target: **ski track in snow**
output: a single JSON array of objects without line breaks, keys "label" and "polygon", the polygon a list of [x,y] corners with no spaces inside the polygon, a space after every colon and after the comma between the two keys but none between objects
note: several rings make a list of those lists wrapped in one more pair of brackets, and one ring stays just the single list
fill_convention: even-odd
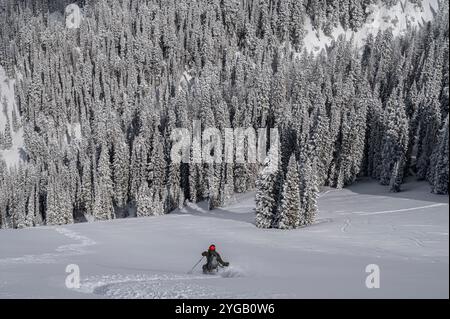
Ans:
[{"label": "ski track in snow", "polygon": [[77,291],[89,294],[93,294],[115,299],[157,299],[216,298],[266,298],[273,297],[270,293],[252,292],[242,294],[238,294],[219,288],[200,284],[203,282],[207,282],[211,280],[224,280],[228,278],[242,277],[243,273],[238,269],[229,269],[214,275],[185,275],[169,273],[165,274],[154,274],[150,275],[140,274],[119,274],[91,276],[81,280],[80,287]]},{"label": "ski track in snow", "polygon": [[0,265],[17,264],[47,264],[59,262],[60,258],[65,257],[77,255],[82,255],[90,252],[85,248],[96,244],[96,242],[91,239],[76,232],[62,227],[57,227],[59,228],[54,228],[55,231],[71,239],[78,241],[78,242],[70,244],[64,245],[59,246],[55,249],[56,253],[47,253],[35,255],[31,254],[26,255],[19,257],[12,257],[4,258],[0,259]]},{"label": "ski track in snow", "polygon": [[140,275],[123,275],[119,274],[111,277],[103,276],[104,281],[97,282],[95,278],[89,278],[81,285],[89,289],[88,292],[113,298],[200,298],[204,298],[214,294],[212,290],[193,282],[192,280],[204,280],[212,278],[195,276],[163,275],[144,276]]},{"label": "ski track in snow", "polygon": [[424,209],[437,207],[442,206],[448,206],[448,204],[444,203],[438,203],[434,204],[423,206],[408,208],[393,210],[380,211],[372,212],[353,212],[353,214],[357,214],[363,216],[376,215],[385,214],[396,213],[407,212],[411,211]]}]

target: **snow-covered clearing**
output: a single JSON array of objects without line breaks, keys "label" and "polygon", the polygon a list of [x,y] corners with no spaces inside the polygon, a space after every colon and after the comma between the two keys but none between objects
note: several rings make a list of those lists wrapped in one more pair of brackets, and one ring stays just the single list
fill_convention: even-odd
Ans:
[{"label": "snow-covered clearing", "polygon": [[394,36],[400,35],[411,28],[423,26],[434,18],[434,14],[439,10],[438,0],[422,0],[421,5],[415,4],[407,0],[401,0],[395,5],[389,7],[380,1],[376,4],[371,5],[367,10],[369,14],[361,28],[356,32],[349,30],[345,30],[340,26],[333,29],[331,36],[325,35],[322,30],[315,30],[313,27],[309,18],[306,19],[305,26],[306,34],[304,40],[305,48],[310,52],[317,53],[328,46],[340,36],[344,36],[345,39],[350,40],[353,36],[353,40],[356,46],[361,47],[370,33],[375,37],[379,30],[383,31],[390,28]]},{"label": "snow-covered clearing", "polygon": [[[24,148],[23,127],[18,128],[17,133],[12,130],[13,109],[15,111],[19,121],[20,121],[20,114],[14,101],[14,79],[9,79],[6,75],[4,68],[0,65],[0,132],[4,133],[7,121],[9,119],[12,136],[12,147],[4,150],[0,149],[0,160],[4,160],[8,166],[13,166],[17,165],[21,162],[24,162],[25,153]],[[5,112],[3,103],[6,101],[7,107]]]},{"label": "snow-covered clearing", "polygon": [[[253,224],[254,193],[236,195],[234,203],[225,208],[206,211],[203,204],[192,204],[180,211],[160,217],[134,218],[52,227],[41,227],[18,230],[1,230],[0,236],[0,297],[121,298],[316,298],[391,298],[449,298],[449,229],[448,196],[431,195],[427,183],[407,182],[402,193],[389,193],[387,188],[370,181],[363,181],[343,190],[327,189],[322,192],[319,201],[320,212],[316,225],[291,231],[257,229]],[[200,264],[191,275],[187,273],[199,259],[201,252],[214,242],[225,260],[230,261],[232,267],[216,275],[202,275]],[[76,264],[80,266],[81,286],[78,290],[65,288],[66,268],[67,264]],[[380,268],[380,288],[368,289],[365,285],[366,276],[365,267],[369,264],[377,264]]]}]

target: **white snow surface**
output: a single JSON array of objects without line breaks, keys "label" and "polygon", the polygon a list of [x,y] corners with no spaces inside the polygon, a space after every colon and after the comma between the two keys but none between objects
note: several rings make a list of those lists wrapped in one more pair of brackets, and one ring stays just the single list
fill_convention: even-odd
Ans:
[{"label": "white snow surface", "polygon": [[331,36],[326,36],[323,31],[314,29],[309,18],[306,18],[305,25],[306,35],[304,39],[304,47],[308,52],[317,53],[324,49],[340,36],[344,36],[345,40],[350,40],[353,35],[354,44],[358,47],[361,47],[369,34],[376,35],[380,29],[382,31],[391,28],[394,36],[400,35],[411,28],[419,28],[434,18],[434,14],[439,10],[438,0],[421,0],[421,6],[413,3],[407,0],[400,0],[396,5],[389,7],[380,1],[376,4],[371,5],[366,9],[369,14],[363,26],[356,32],[349,30],[345,30],[340,26],[333,29]]},{"label": "white snow surface", "polygon": [[[0,297],[5,298],[449,298],[449,227],[448,196],[431,195],[427,183],[410,181],[404,185],[404,191],[394,194],[375,182],[364,180],[344,190],[326,189],[322,191],[319,200],[320,213],[315,225],[295,230],[258,229],[254,225],[254,193],[235,195],[235,202],[224,208],[207,211],[204,203],[192,204],[180,211],[157,217],[118,219],[112,221],[0,231]],[[213,275],[202,275],[200,263],[192,273],[188,273],[210,243],[215,243],[223,258],[231,263],[229,267]],[[78,289],[65,288],[67,264],[76,264],[80,267],[81,285]],[[380,288],[368,289],[365,285],[367,264],[377,264],[380,269]]]}]

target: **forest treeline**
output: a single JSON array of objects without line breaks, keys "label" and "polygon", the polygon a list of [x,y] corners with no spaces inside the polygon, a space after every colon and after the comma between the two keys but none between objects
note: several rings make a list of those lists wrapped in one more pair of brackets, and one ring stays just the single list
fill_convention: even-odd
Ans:
[{"label": "forest treeline", "polygon": [[[406,176],[429,181],[433,193],[448,194],[448,135],[449,69],[448,4],[442,1],[433,21],[397,37],[388,29],[369,36],[362,48],[356,48],[351,39],[340,38],[316,56],[303,49],[304,27],[306,19],[326,33],[338,25],[356,31],[365,20],[365,7],[377,1],[367,0],[313,1],[281,0],[104,0],[79,2],[83,17],[79,28],[66,28],[63,13],[51,12],[51,1],[28,0],[24,1],[2,0],[0,7],[0,63],[15,81],[15,110],[0,136],[0,149],[10,149],[14,133],[23,130],[27,161],[13,167],[0,160],[0,224],[2,228],[16,228],[44,224],[62,224],[88,220],[102,220],[131,215],[144,216],[165,214],[189,201],[196,202],[207,199],[211,208],[225,205],[232,194],[256,189],[256,226],[261,227],[293,228],[314,223],[318,191],[322,186],[341,187],[352,184],[360,176],[370,176],[397,193]],[[203,128],[278,128],[280,139],[279,152],[270,152],[265,163],[176,163],[171,160],[171,133],[176,127],[191,128],[194,120],[200,120]],[[275,170],[271,166],[275,155],[279,164]],[[2,116],[9,117],[5,101]],[[391,5],[398,1],[383,1]]]}]

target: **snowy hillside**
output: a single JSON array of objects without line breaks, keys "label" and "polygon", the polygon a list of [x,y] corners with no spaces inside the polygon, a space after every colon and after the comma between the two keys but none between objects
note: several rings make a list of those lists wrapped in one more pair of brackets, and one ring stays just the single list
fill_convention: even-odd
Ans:
[{"label": "snowy hillside", "polygon": [[[343,190],[330,189],[321,193],[319,200],[320,213],[315,224],[307,228],[290,231],[261,230],[254,227],[254,193],[237,195],[235,204],[211,211],[203,210],[203,202],[165,216],[128,219],[54,227],[38,227],[20,230],[2,230],[0,234],[0,254],[0,297],[9,298],[225,298],[449,298],[449,230],[448,197],[429,194],[426,183],[406,182],[404,192],[396,194],[390,193],[383,187],[372,182],[362,182]],[[186,274],[199,258],[201,252],[212,242],[216,244],[219,252],[231,265],[229,269],[217,275],[201,275],[199,266],[192,274]],[[65,288],[66,267],[69,263],[80,267],[81,285],[79,289]],[[380,289],[368,289],[365,285],[366,275],[365,266],[376,263],[380,269]]]},{"label": "snowy hillside", "polygon": [[372,4],[365,10],[368,15],[361,28],[357,31],[345,30],[340,26],[333,29],[330,36],[325,35],[323,31],[314,29],[309,18],[306,19],[305,26],[306,35],[304,39],[304,46],[309,52],[317,53],[331,44],[331,42],[341,36],[348,40],[353,39],[356,46],[361,47],[365,42],[369,34],[375,36],[380,31],[391,29],[394,36],[400,35],[404,33],[408,30],[415,27],[418,28],[423,27],[427,22],[432,21],[436,13],[439,9],[439,0],[424,0],[414,3],[408,0],[401,0],[393,6],[388,6],[380,0],[376,4]]},{"label": "snowy hillside", "polygon": [[[0,11],[0,298],[449,298],[449,215],[448,211],[449,149],[449,5],[441,0],[341,0],[337,1],[293,0],[132,0],[81,0],[9,1]],[[201,254],[212,242],[229,266],[211,275],[203,274]],[[214,247],[207,251],[208,268],[213,268]]]},{"label": "snowy hillside", "polygon": [[[0,148],[0,160],[4,160],[8,168],[16,166],[20,163],[26,163],[27,157],[26,148],[24,142],[24,129],[23,129],[21,116],[14,98],[14,93],[15,79],[8,78],[3,67],[0,65],[0,133],[4,134],[7,122],[8,120],[11,130],[12,145],[9,147]],[[81,141],[81,128],[80,123],[67,123],[66,131],[61,148],[62,149],[70,143],[75,143]],[[16,117],[17,123],[17,129],[14,131],[13,117]]]}]

